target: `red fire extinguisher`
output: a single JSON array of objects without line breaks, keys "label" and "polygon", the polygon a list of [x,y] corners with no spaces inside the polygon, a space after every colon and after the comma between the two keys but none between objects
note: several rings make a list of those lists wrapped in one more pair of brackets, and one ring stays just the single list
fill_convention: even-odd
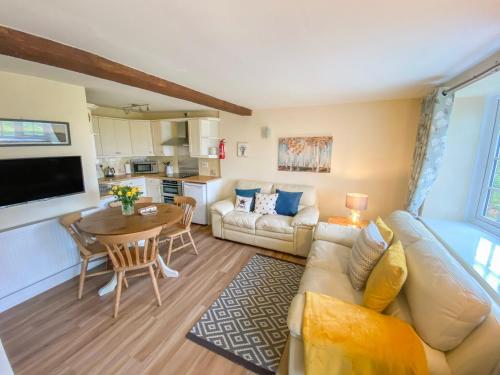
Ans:
[{"label": "red fire extinguisher", "polygon": [[225,159],[225,139],[221,139],[219,143],[219,159]]}]

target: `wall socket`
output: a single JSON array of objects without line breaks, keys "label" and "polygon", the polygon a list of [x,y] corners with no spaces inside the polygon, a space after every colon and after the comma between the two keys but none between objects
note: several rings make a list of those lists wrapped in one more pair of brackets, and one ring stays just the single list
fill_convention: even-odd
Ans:
[{"label": "wall socket", "polygon": [[206,161],[202,161],[201,164],[201,168],[205,168],[204,169],[208,168],[208,162]]}]

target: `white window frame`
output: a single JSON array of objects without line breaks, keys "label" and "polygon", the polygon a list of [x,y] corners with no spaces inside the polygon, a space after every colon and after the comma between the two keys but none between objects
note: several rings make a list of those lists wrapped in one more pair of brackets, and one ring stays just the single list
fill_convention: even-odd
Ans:
[{"label": "white window frame", "polygon": [[[500,221],[499,223],[487,218],[483,214],[488,196],[492,174],[495,167],[495,158],[497,147],[500,147],[500,96],[496,96],[488,99],[485,108],[485,115],[483,121],[475,174],[471,186],[472,187],[469,201],[468,220],[474,224],[479,226],[496,236],[500,236]],[[497,163],[500,163],[500,158],[497,156]]]}]

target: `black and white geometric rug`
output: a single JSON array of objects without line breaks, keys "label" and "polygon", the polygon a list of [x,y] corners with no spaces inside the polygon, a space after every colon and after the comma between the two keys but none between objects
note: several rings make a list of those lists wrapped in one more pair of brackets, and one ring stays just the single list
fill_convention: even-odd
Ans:
[{"label": "black and white geometric rug", "polygon": [[189,339],[259,374],[274,374],[278,367],[289,333],[287,326],[287,319],[288,309],[292,300],[298,289],[304,267],[296,264],[261,255],[254,255],[212,305],[204,314],[187,335]]}]

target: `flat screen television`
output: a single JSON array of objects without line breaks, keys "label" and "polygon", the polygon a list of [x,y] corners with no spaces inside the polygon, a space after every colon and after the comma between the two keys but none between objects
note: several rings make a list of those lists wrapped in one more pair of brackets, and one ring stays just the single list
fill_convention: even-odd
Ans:
[{"label": "flat screen television", "polygon": [[39,200],[80,193],[85,192],[81,158],[80,156],[65,156],[63,157],[52,157],[9,159],[0,159],[0,207],[14,205]]}]

